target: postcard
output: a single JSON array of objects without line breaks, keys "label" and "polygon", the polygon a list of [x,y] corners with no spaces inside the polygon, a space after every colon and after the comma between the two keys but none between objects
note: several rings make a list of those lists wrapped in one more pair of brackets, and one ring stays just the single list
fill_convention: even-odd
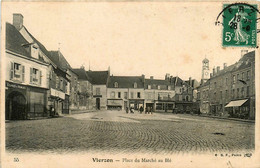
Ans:
[{"label": "postcard", "polygon": [[46,167],[50,168],[121,167],[169,167],[173,168],[194,167],[224,167],[228,168],[247,167],[253,168],[260,167],[259,104],[259,1],[214,1],[67,1],[2,1],[1,20],[2,26],[0,67],[1,91],[1,168],[23,168]]}]

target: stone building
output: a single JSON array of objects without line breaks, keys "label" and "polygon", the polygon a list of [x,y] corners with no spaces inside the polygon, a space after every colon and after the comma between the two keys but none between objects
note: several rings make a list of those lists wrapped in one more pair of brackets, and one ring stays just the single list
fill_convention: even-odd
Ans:
[{"label": "stone building", "polygon": [[200,85],[198,89],[200,108],[201,113],[207,113],[213,115],[231,117],[246,118],[255,119],[255,51],[246,53],[242,50],[242,55],[240,60],[234,64],[228,66],[225,62],[222,69],[218,66],[213,68],[213,72],[210,74],[210,78],[207,82]]},{"label": "stone building", "polygon": [[141,106],[144,107],[144,79],[145,81],[144,76],[110,76],[108,81],[107,90],[107,109],[115,109],[119,110],[129,108],[133,108],[137,111]]},{"label": "stone building", "polygon": [[93,87],[91,83],[90,82],[91,80],[84,68],[85,67],[82,67],[78,69],[73,69],[73,73],[74,72],[77,74],[78,78],[79,85],[78,90],[79,102],[78,100],[77,108],[81,110],[92,110],[94,109],[93,104]]},{"label": "stone building", "polygon": [[93,101],[94,99],[93,105],[94,109],[99,110],[103,110],[107,109],[107,84],[110,74],[110,70],[106,71],[93,71],[89,70],[88,72],[87,70],[87,75],[89,76],[91,84],[92,84],[93,92]]},{"label": "stone building", "polygon": [[172,112],[175,107],[175,88],[173,84],[172,84],[167,80],[152,79],[154,78],[152,77],[149,78],[151,79],[145,79],[144,87],[145,99],[145,108],[147,109],[151,109],[151,111],[166,112]]},{"label": "stone building", "polygon": [[5,73],[6,71],[6,111],[5,115],[7,120],[28,119],[32,118],[47,117],[48,115],[48,108],[47,104],[48,90],[49,85],[48,80],[48,71],[49,63],[42,58],[45,57],[45,53],[41,49],[38,44],[34,41],[29,41],[28,39],[24,38],[20,31],[24,29],[23,22],[23,16],[20,14],[13,14],[13,25],[9,23],[6,23],[6,39],[5,54],[6,58],[5,60],[6,68]]}]

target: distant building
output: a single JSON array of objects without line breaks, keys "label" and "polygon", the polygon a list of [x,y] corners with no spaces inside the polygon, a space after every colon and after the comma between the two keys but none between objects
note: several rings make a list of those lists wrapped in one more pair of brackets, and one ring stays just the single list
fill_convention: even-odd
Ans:
[{"label": "distant building", "polygon": [[207,113],[213,115],[235,117],[242,118],[246,118],[255,119],[255,51],[247,53],[243,52],[242,56],[240,60],[236,63],[228,66],[225,62],[221,71],[219,66],[213,68],[213,72],[210,74],[210,79],[205,83],[201,84],[198,88],[198,93],[199,97],[198,100],[200,104],[200,111],[203,113]]},{"label": "distant building", "polygon": [[84,68],[85,67],[82,67],[78,69],[73,69],[73,73],[74,72],[77,74],[78,78],[79,85],[78,92],[79,99],[77,107],[81,110],[93,110],[93,88],[91,83],[90,82],[90,78]]},{"label": "distant building", "polygon": [[152,109],[152,111],[167,112],[172,112],[175,107],[175,88],[173,84],[172,84],[167,80],[163,80],[153,79],[153,77],[150,77],[150,79],[145,79],[144,91],[145,95],[145,108],[148,109]]},{"label": "distant building", "polygon": [[107,109],[107,84],[109,79],[110,73],[110,71],[93,71],[89,70],[88,72],[87,70],[87,75],[89,76],[91,84],[92,84],[93,92],[93,101],[94,99],[93,105],[94,109],[100,110],[104,110]]},{"label": "distant building", "polygon": [[133,108],[137,111],[141,106],[144,107],[144,76],[110,76],[108,83],[107,90],[107,109],[115,109],[119,110],[128,108]]}]

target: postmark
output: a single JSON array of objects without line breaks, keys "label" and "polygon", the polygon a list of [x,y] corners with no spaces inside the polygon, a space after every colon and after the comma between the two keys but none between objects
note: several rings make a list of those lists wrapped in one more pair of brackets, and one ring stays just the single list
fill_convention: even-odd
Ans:
[{"label": "postmark", "polygon": [[[257,47],[257,13],[259,13],[258,8],[257,10],[257,5],[253,5],[244,3],[235,3],[233,4],[225,4],[223,5],[223,9],[220,14],[219,14],[217,19],[216,24],[221,24],[223,25],[222,42],[222,46],[225,47]],[[221,15],[223,19],[222,23],[218,20],[222,19],[220,17]]]}]

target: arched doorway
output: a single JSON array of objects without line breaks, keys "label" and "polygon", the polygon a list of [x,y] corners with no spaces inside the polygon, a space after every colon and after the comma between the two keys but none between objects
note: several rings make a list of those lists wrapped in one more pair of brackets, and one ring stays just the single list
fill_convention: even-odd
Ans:
[{"label": "arched doorway", "polygon": [[99,110],[100,110],[100,98],[96,98],[96,109]]},{"label": "arched doorway", "polygon": [[15,92],[10,93],[7,98],[6,105],[6,117],[5,115],[6,120],[19,120],[26,119],[26,100],[24,96],[24,95],[19,92],[15,91]]}]

